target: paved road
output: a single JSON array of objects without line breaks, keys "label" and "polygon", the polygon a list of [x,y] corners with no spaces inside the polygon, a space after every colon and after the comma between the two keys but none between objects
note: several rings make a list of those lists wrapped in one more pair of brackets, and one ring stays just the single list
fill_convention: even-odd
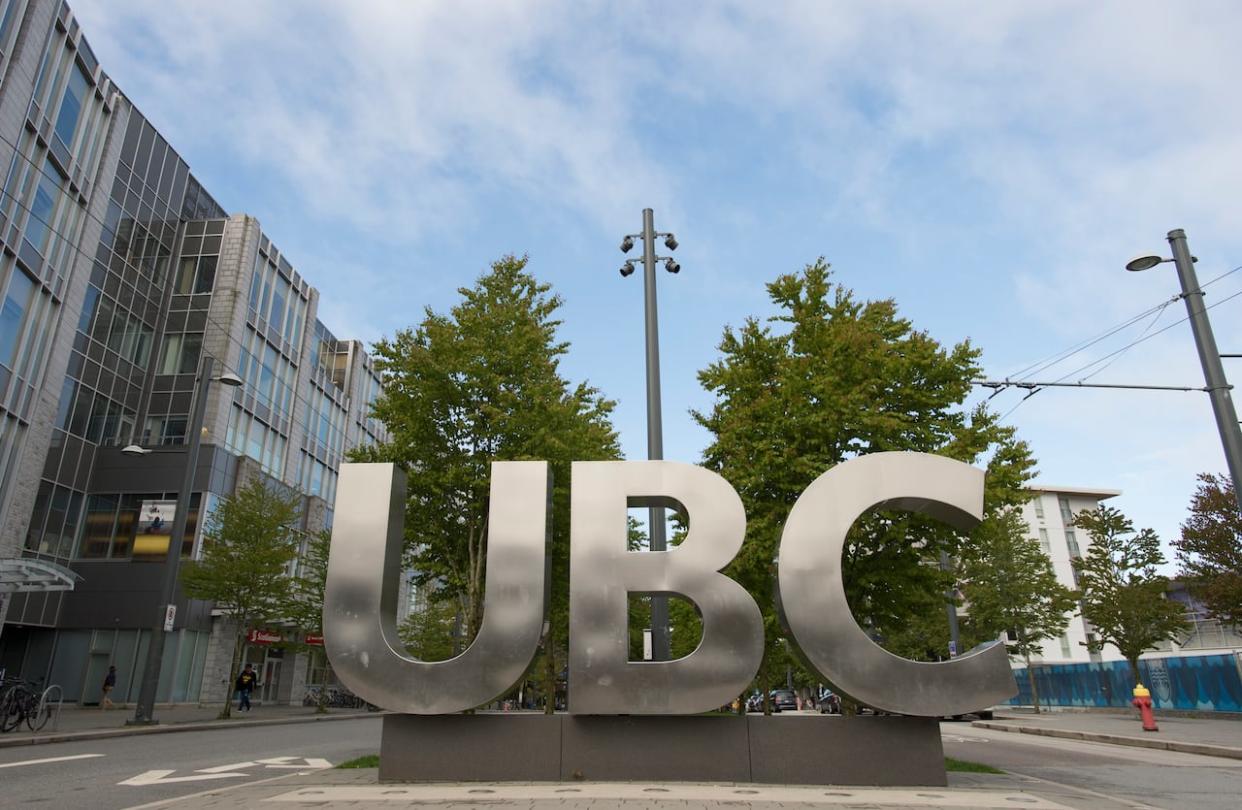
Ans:
[{"label": "paved road", "polygon": [[1242,800],[1242,761],[1147,749],[1075,741],[974,728],[964,723],[944,723],[941,728],[946,756],[988,764],[1015,775],[1030,777],[1123,801],[1131,807],[1194,808],[1236,810]]},{"label": "paved road", "polygon": [[[0,805],[13,806],[37,803],[48,808],[88,807],[106,809],[131,807],[235,783],[249,782],[342,762],[379,751],[381,723],[378,716],[365,719],[114,738],[102,740],[0,749]],[[35,760],[59,760],[39,763]]]}]

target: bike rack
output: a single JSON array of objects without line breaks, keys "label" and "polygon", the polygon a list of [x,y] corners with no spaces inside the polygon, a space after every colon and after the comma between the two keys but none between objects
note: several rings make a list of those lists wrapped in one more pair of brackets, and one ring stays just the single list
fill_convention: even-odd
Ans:
[{"label": "bike rack", "polygon": [[45,708],[50,702],[50,697],[55,690],[56,696],[56,704],[55,713],[51,719],[51,731],[57,731],[59,718],[63,704],[63,691],[60,685],[53,684],[46,689],[42,694],[38,707],[38,714],[41,716]]}]

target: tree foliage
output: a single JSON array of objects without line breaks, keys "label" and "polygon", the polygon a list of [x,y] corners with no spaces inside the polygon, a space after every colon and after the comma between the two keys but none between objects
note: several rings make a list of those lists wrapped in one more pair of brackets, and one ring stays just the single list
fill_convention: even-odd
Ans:
[{"label": "tree foliage", "polygon": [[400,636],[410,654],[421,661],[441,661],[454,657],[454,634],[458,605],[452,600],[429,600],[422,610],[411,613],[402,623],[399,628]]},{"label": "tree foliage", "polygon": [[[202,559],[184,566],[181,573],[182,588],[188,597],[212,602],[236,623],[235,645],[229,680],[229,692],[238,675],[247,633],[254,626],[285,619],[289,604],[289,565],[297,554],[300,536],[296,528],[300,517],[300,498],[271,488],[256,477],[228,497],[222,498],[205,523]],[[230,717],[231,700],[227,698],[220,716]]]},{"label": "tree foliage", "polygon": [[[527,259],[507,256],[498,261],[469,288],[460,288],[461,301],[445,315],[427,309],[421,324],[375,344],[373,356],[385,389],[372,411],[390,430],[390,442],[354,451],[353,460],[399,462],[407,471],[406,557],[419,585],[429,585],[447,598],[460,598],[465,608],[465,632],[471,638],[481,623],[491,461],[547,459],[553,471],[550,626],[552,650],[560,648],[567,634],[569,466],[573,460],[602,460],[619,458],[617,439],[609,418],[615,404],[586,383],[572,385],[560,374],[559,363],[569,345],[558,340],[556,314],[563,300],[526,271]],[[554,656],[547,656],[545,679],[552,683],[556,673]]]},{"label": "tree foliage", "polygon": [[1172,639],[1186,628],[1183,604],[1165,598],[1168,580],[1156,570],[1167,562],[1155,532],[1149,527],[1136,532],[1131,521],[1115,508],[1102,506],[1095,510],[1079,513],[1072,523],[1090,533],[1091,541],[1086,557],[1073,560],[1082,594],[1081,613],[1095,629],[1096,639],[1088,648],[1098,652],[1106,643],[1115,646],[1128,661],[1134,681],[1138,683],[1138,660],[1140,655],[1160,643]]},{"label": "tree foliage", "polygon": [[[900,316],[893,300],[861,301],[847,288],[832,281],[828,266],[822,259],[796,274],[781,275],[766,288],[779,313],[765,322],[752,316],[738,328],[727,328],[719,345],[721,358],[699,373],[700,382],[716,398],[710,410],[693,415],[712,435],[703,463],[724,476],[740,494],[748,517],[746,542],[727,572],[744,585],[766,612],[765,625],[774,630],[774,564],[781,529],[795,500],[818,475],[848,459],[875,451],[908,450],[935,453],[975,464],[989,456],[986,501],[988,510],[1022,502],[1034,463],[1026,446],[986,408],[964,406],[979,368],[979,352],[967,341],[947,348]],[[904,513],[874,511],[861,518],[849,535],[843,562],[850,605],[863,624],[879,639],[901,638],[912,617],[929,608],[943,618],[946,593],[954,578],[936,565],[941,551],[957,556],[963,536],[929,519]],[[779,655],[777,633],[768,632],[766,656]]]},{"label": "tree foliage", "polygon": [[1202,601],[1209,614],[1229,624],[1242,625],[1242,513],[1239,509],[1232,480],[1226,475],[1200,474],[1198,487],[1192,499],[1190,516],[1181,528],[1181,536],[1175,543],[1181,577],[1187,580],[1195,597]]},{"label": "tree foliage", "polygon": [[[1051,562],[1036,540],[1027,535],[1028,528],[1017,509],[1004,509],[990,515],[972,536],[973,542],[964,554],[962,566],[963,588],[969,607],[965,622],[971,637],[980,640],[996,639],[1001,633],[1009,632],[1008,651],[1023,658],[1030,674],[1030,656],[1040,654],[1043,642],[1062,636],[1076,603],[1076,594],[1059,583]],[[1039,711],[1038,693],[1033,692],[1035,711]],[[1036,689],[1033,676],[1030,683]]]}]

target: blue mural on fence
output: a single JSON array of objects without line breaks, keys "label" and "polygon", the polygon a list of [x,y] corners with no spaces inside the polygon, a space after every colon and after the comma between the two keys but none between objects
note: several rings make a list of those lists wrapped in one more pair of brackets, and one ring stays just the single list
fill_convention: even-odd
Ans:
[{"label": "blue mural on fence", "polygon": [[[1242,660],[1234,653],[1188,657],[1173,657],[1139,660],[1140,681],[1149,688],[1156,708],[1205,711],[1242,712]],[[1041,704],[1088,707],[1127,707],[1133,695],[1128,664],[1124,661],[1038,666],[1034,667]],[[1020,694],[1009,702],[1015,705],[1031,705],[1030,679],[1025,668],[1015,669]]]}]

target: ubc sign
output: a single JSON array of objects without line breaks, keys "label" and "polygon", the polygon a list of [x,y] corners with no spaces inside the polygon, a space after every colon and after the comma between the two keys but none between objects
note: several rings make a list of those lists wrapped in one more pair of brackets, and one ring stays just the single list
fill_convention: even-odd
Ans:
[{"label": "ubc sign", "polygon": [[[742,501],[724,478],[704,468],[673,461],[575,463],[571,466],[569,712],[577,714],[694,714],[725,705],[749,686],[762,659],[763,629],[759,608],[741,586],[720,572],[740,550],[746,529]],[[482,623],[475,641],[455,659],[427,663],[410,658],[398,636],[395,617],[406,497],[403,474],[390,464],[343,464],[339,479],[323,617],[326,651],[341,682],[364,700],[394,711],[416,714],[454,713],[484,704],[509,691],[524,675],[537,651],[546,609],[551,484],[547,462],[495,462],[492,467],[485,601]],[[897,657],[875,644],[855,621],[846,601],[840,563],[848,529],[862,513],[873,507],[919,512],[966,530],[982,517],[983,471],[936,455],[899,452],[871,454],[838,465],[817,478],[798,499],[783,529],[779,551],[779,603],[784,623],[807,663],[836,690],[873,707],[901,714],[935,716],[958,714],[1003,702],[1018,692],[1004,646],[995,642],[945,663],[923,663]],[[699,648],[684,658],[664,662],[628,661],[627,602],[629,593],[664,593],[692,600],[702,615],[703,635]],[[664,552],[629,552],[626,509],[645,506],[674,507],[687,519],[688,533],[681,545]]]}]

